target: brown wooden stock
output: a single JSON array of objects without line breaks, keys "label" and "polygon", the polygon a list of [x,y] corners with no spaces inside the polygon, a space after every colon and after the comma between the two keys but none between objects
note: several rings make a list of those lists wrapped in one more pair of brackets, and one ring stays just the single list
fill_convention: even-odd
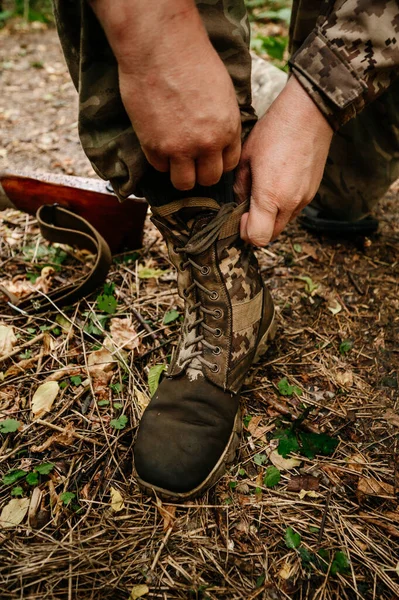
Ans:
[{"label": "brown wooden stock", "polygon": [[142,244],[144,222],[148,205],[144,199],[131,197],[121,204],[116,196],[106,190],[106,184],[101,180],[53,174],[48,174],[31,176],[24,173],[13,173],[0,174],[0,183],[8,199],[20,210],[35,215],[38,208],[46,204],[59,204],[69,209],[85,219],[104,237],[113,253],[139,248]]}]

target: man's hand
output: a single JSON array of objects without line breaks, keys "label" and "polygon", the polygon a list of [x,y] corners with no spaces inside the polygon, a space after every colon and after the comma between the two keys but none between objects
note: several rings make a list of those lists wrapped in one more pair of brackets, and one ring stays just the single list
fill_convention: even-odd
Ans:
[{"label": "man's hand", "polygon": [[163,172],[170,171],[171,181],[178,190],[190,190],[196,182],[207,187],[217,183],[223,172],[232,170],[238,165],[241,149],[241,126],[239,110],[231,78],[209,40],[193,0],[100,0],[92,0],[91,4],[104,29],[118,62],[120,89],[123,102],[146,157],[152,166]]},{"label": "man's hand", "polygon": [[333,133],[332,129],[320,111],[293,75],[283,90],[260,121],[256,124],[244,146],[239,166],[236,183],[236,191],[241,199],[251,198],[249,213],[244,214],[241,221],[241,236],[244,240],[257,246],[264,246],[278,235],[284,228],[315,196],[321,181]]}]

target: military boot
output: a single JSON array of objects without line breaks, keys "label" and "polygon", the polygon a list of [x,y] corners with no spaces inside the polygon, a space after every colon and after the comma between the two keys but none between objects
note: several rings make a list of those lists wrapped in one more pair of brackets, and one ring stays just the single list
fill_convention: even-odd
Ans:
[{"label": "military boot", "polygon": [[249,205],[230,203],[220,205],[211,198],[186,198],[153,209],[153,222],[161,232],[167,244],[170,260],[177,269],[179,294],[185,301],[184,321],[179,342],[166,377],[162,381],[142,417],[134,449],[135,468],[139,485],[147,490],[154,490],[164,498],[181,501],[201,495],[222,476],[227,465],[233,461],[239,444],[242,422],[240,412],[240,389],[251,365],[265,351],[267,343],[273,334],[274,308],[270,294],[263,284],[258,264],[251,247],[245,244],[239,237],[240,218]]}]

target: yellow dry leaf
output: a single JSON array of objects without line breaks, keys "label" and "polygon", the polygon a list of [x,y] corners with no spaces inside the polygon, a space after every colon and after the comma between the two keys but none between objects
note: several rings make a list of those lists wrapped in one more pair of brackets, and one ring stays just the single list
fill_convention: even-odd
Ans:
[{"label": "yellow dry leaf", "polygon": [[7,354],[12,351],[13,348],[17,341],[14,331],[13,327],[10,327],[2,324],[0,327],[0,357]]},{"label": "yellow dry leaf", "polygon": [[285,458],[280,455],[277,449],[269,453],[269,458],[275,467],[276,467],[281,471],[291,470],[301,465],[302,461],[298,459],[294,458]]},{"label": "yellow dry leaf", "polygon": [[331,298],[328,303],[327,307],[330,312],[334,315],[339,314],[337,313],[341,312],[342,308],[341,304],[334,298]]},{"label": "yellow dry leaf", "polygon": [[46,413],[50,411],[52,407],[59,390],[59,386],[58,382],[54,381],[48,381],[48,382],[41,384],[37,389],[32,399],[31,408],[33,415],[37,418],[41,417]]},{"label": "yellow dry leaf", "polygon": [[149,589],[147,585],[143,584],[139,584],[141,585],[137,585],[133,586],[131,593],[129,597],[129,600],[137,600],[137,599],[142,597],[148,593],[149,593]]},{"label": "yellow dry leaf", "polygon": [[17,498],[11,500],[7,505],[3,507],[0,517],[0,528],[9,528],[20,524],[23,520],[27,514],[30,502],[29,498]]},{"label": "yellow dry leaf", "polygon": [[343,387],[350,387],[352,386],[354,381],[353,374],[351,371],[346,371],[344,372],[338,372],[336,375],[336,379],[338,384]]},{"label": "yellow dry leaf", "polygon": [[303,499],[307,496],[312,498],[316,498],[321,496],[321,494],[313,490],[309,490],[301,489],[299,493],[299,499]]},{"label": "yellow dry leaf", "polygon": [[149,403],[150,400],[148,396],[144,393],[139,390],[136,389],[134,393],[135,393],[135,397],[137,401],[137,405],[139,409],[141,414],[142,414]]},{"label": "yellow dry leaf", "polygon": [[110,488],[111,502],[111,508],[113,512],[119,512],[125,508],[123,498],[121,494],[116,488],[112,487]]},{"label": "yellow dry leaf", "polygon": [[285,580],[288,580],[291,574],[292,568],[292,566],[286,563],[280,570],[278,574],[279,577]]}]

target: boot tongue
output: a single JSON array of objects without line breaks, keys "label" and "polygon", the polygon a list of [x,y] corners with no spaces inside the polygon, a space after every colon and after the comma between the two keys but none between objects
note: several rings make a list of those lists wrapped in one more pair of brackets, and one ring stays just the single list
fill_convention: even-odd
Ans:
[{"label": "boot tongue", "polygon": [[178,213],[178,217],[181,222],[185,224],[188,229],[192,232],[195,227],[195,225],[200,219],[205,218],[212,218],[216,213],[208,208],[200,207],[189,207],[181,209]]}]

